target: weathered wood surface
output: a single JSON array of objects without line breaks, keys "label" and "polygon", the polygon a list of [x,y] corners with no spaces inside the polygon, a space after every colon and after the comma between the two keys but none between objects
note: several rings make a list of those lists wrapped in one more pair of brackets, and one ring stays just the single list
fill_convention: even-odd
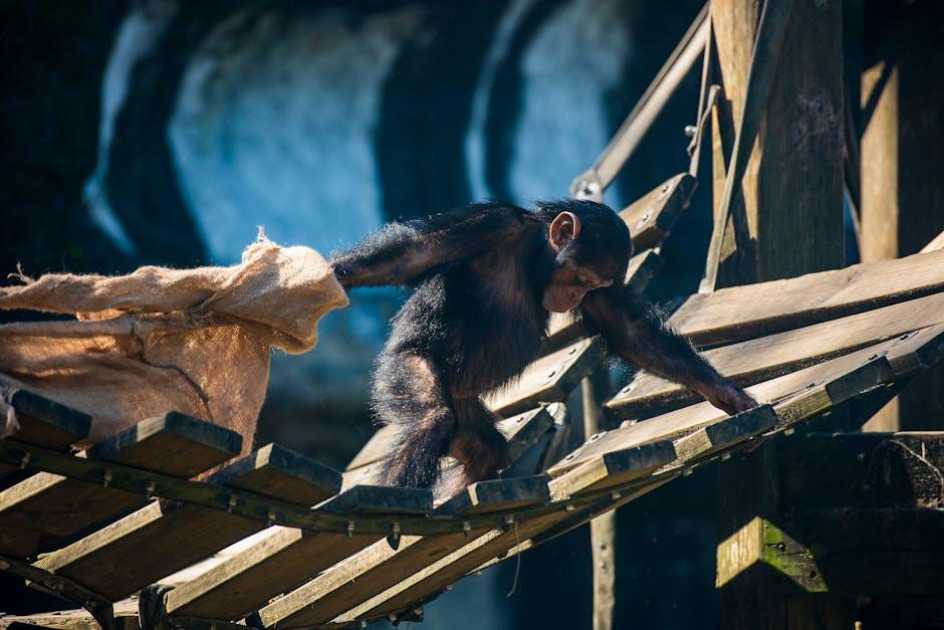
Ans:
[{"label": "weathered wood surface", "polygon": [[[566,414],[566,407],[560,403],[551,403],[511,417],[496,424],[496,428],[504,435],[509,444],[509,453],[512,464],[519,458],[558,422],[562,421]],[[394,448],[395,427],[381,427],[352,461],[344,475],[343,482],[345,489],[360,484],[377,483],[380,461],[385,456]],[[445,461],[444,468],[450,468],[450,463]]]},{"label": "weathered wood surface", "polygon": [[696,185],[695,179],[686,172],[672,177],[618,213],[629,228],[635,251],[639,251],[659,245],[669,234],[675,223],[687,206]]},{"label": "weathered wood surface", "polygon": [[676,330],[702,346],[737,342],[841,317],[944,291],[944,250],[893,260],[860,264],[837,270],[809,274],[794,278],[723,289],[707,294],[692,295],[668,320]]},{"label": "weathered wood surface", "polygon": [[[938,361],[944,345],[944,326],[935,326],[910,334],[904,338],[899,337],[750,387],[748,391],[759,401],[777,405],[785,401],[803,402],[804,408],[835,404],[851,396],[850,389],[887,382],[894,378],[903,378],[920,368],[932,365]],[[680,437],[724,418],[726,414],[704,402],[604,433],[594,441],[586,443],[548,471],[551,476],[557,476],[577,466],[580,462],[598,457],[603,454],[654,441]]]},{"label": "weathered wood surface", "polygon": [[[332,567],[314,579],[262,609],[259,614],[264,626],[292,627],[299,625],[315,625],[329,622],[337,616],[408,579],[423,567],[452,553],[493,530],[485,529],[433,537],[402,536],[397,549],[392,548],[386,539],[379,541],[358,554]],[[436,512],[444,514],[477,514],[541,504],[549,498],[546,479],[538,477],[489,481],[474,484],[439,508]]]},{"label": "weathered wood surface", "polygon": [[[706,351],[704,355],[721,373],[741,384],[751,384],[844,354],[883,340],[944,321],[944,292],[922,298],[842,318]],[[641,371],[634,378],[631,383],[604,405],[607,411],[619,418],[639,418],[652,410],[676,407],[698,399],[697,395],[678,385]]]},{"label": "weathered wood surface", "polygon": [[604,344],[598,336],[587,339],[583,339],[539,359],[528,366],[513,386],[486,397],[486,404],[497,413],[503,416],[508,416],[526,411],[544,403],[565,401],[572,389],[578,385],[581,379],[589,374],[604,360]]},{"label": "weathered wood surface", "polygon": [[[154,501],[143,508],[39,560],[35,566],[68,578],[111,600],[116,601],[159,579],[183,568],[265,527],[264,523],[221,511],[167,501]],[[333,496],[340,487],[340,474],[283,447],[268,445],[221,470],[209,482],[235,487],[258,494],[304,505],[312,505]]]},{"label": "weathered wood surface", "polygon": [[[49,473],[38,473],[0,493],[0,552],[19,557],[28,557],[40,550],[56,546],[89,528],[128,513],[148,503],[146,497],[99,485],[95,485]],[[234,432],[175,412],[147,420],[88,450],[89,457],[146,469],[181,478],[192,477],[238,454],[242,439]]]},{"label": "weathered wood surface", "polygon": [[[388,545],[379,534],[358,534],[356,530],[349,535],[340,533],[313,533],[290,527],[274,526],[267,529],[238,551],[183,583],[179,583],[166,595],[165,609],[168,614],[223,619],[238,619],[256,610],[275,596],[292,589],[374,543]],[[318,507],[323,510],[348,514],[424,514],[432,511],[432,498],[430,492],[409,489],[359,486],[348,490]]]},{"label": "weathered wood surface", "polygon": [[[9,395],[8,403],[16,413],[17,429],[6,438],[55,450],[66,450],[72,445],[86,438],[91,427],[91,419],[88,415],[69,408],[26,390],[18,390]],[[19,469],[15,466],[0,462],[0,490],[10,484],[10,480]]]},{"label": "weathered wood surface", "polygon": [[[359,619],[374,619],[399,611],[426,599],[485,564],[497,558],[502,558],[521,543],[569,518],[572,512],[564,510],[543,515],[501,528],[491,529],[404,577],[396,584],[366,600],[333,620],[337,624],[349,623]],[[641,478],[672,463],[675,458],[671,448],[649,448],[632,454],[628,453],[620,460],[613,459],[610,465],[615,468],[622,464],[619,473],[628,479]],[[599,479],[591,475],[580,473],[555,480],[548,486],[552,500],[562,500],[589,490]],[[268,627],[275,618],[265,616],[273,611],[278,602],[259,612]],[[635,491],[634,498],[658,486],[653,484]],[[598,501],[611,506],[613,499],[608,495]]]},{"label": "weathered wood surface", "polygon": [[939,594],[944,555],[939,548],[939,532],[944,531],[944,483],[938,473],[944,462],[944,432],[905,432],[901,433],[803,434],[778,442],[772,462],[775,472],[777,504],[790,510],[750,520],[719,547],[718,584],[733,582],[748,570],[762,579],[765,588],[779,592],[830,592],[854,595],[887,593],[925,595]]}]

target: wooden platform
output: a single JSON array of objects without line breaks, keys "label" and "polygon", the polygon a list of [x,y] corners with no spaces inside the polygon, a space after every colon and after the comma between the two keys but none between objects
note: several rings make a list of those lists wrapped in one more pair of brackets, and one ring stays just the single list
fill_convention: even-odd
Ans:
[{"label": "wooden platform", "polygon": [[[381,430],[343,474],[280,445],[268,445],[239,459],[240,439],[230,431],[177,413],[143,420],[135,427],[80,453],[69,449],[88,435],[88,417],[24,391],[9,398],[19,420],[19,431],[0,442],[0,568],[75,602],[76,611],[27,617],[0,617],[0,626],[74,628],[95,626],[153,627],[170,617],[178,623],[208,622],[265,628],[334,627],[381,618],[415,619],[424,603],[467,575],[536,546],[676,479],[782,434],[791,435],[800,424],[859,399],[878,400],[944,355],[944,251],[897,260],[691,297],[672,315],[672,324],[709,349],[706,356],[723,373],[743,382],[763,406],[731,418],[677,387],[642,371],[604,407],[613,417],[629,419],[617,429],[590,437],[581,447],[559,459],[549,455],[550,438],[566,420],[563,402],[578,382],[604,360],[603,341],[583,335],[578,322],[558,322],[546,355],[530,367],[517,386],[488,399],[491,407],[508,418],[500,427],[510,443],[519,476],[480,482],[453,496],[434,496],[430,491],[370,485],[390,436]],[[643,233],[650,248],[668,228],[635,209],[627,214],[656,226]],[[686,180],[677,177],[668,190],[677,190]],[[853,578],[838,564],[833,574]]]}]

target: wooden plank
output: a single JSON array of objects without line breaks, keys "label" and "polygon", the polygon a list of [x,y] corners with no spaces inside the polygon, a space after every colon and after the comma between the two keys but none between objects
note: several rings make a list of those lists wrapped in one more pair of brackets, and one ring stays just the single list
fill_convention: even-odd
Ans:
[{"label": "wooden plank", "polygon": [[[28,557],[40,550],[49,548],[96,525],[129,513],[147,503],[146,497],[99,485],[95,485],[49,473],[39,473],[0,493],[0,552],[19,557]],[[170,413],[163,416],[146,420],[87,451],[89,457],[152,470],[176,477],[191,477],[238,454],[241,444],[241,437],[233,431],[177,413]]]},{"label": "wooden plank", "polygon": [[[275,596],[296,587],[327,569],[334,571],[334,565],[373,544],[389,548],[387,541],[377,534],[362,535],[354,531],[350,535],[335,533],[312,533],[293,528],[276,526],[269,528],[250,545],[185,583],[176,585],[166,596],[165,604],[166,612],[171,615],[204,617],[220,619],[238,619],[255,610]],[[321,505],[319,509],[345,513],[364,513],[407,514],[428,513],[432,508],[432,496],[428,491],[402,488],[368,487],[355,487]],[[402,536],[400,544],[403,549],[415,537]]]},{"label": "wooden plank", "polygon": [[[944,292],[843,318],[707,351],[703,354],[719,371],[742,385],[754,383],[853,351],[877,342],[944,321]],[[605,404],[606,411],[620,418],[637,418],[654,409],[677,407],[696,400],[698,396],[679,385],[640,371],[631,383]]]},{"label": "wooden plank", "polygon": [[695,191],[696,181],[689,173],[682,173],[672,177],[618,213],[629,228],[635,252],[658,246],[669,234],[676,221],[688,205],[691,195]]},{"label": "wooden plank", "polygon": [[578,385],[580,380],[592,372],[604,359],[604,344],[598,336],[588,339],[583,339],[539,359],[528,366],[523,372],[515,385],[491,394],[485,398],[489,407],[502,416],[508,416],[526,411],[544,403],[565,401],[572,389]]},{"label": "wooden plank", "polygon": [[[334,619],[334,623],[347,623],[360,619],[374,619],[405,608],[438,592],[483,565],[497,558],[504,558],[521,543],[572,518],[573,513],[565,509],[526,520],[508,527],[489,530],[473,540],[415,571],[385,591],[374,596]],[[609,466],[626,479],[639,479],[665,467],[674,460],[670,445],[639,449],[633,453],[626,453],[610,459]],[[549,486],[551,499],[560,500],[598,488],[599,477],[576,470],[573,474],[553,481]],[[586,510],[585,515],[586,520],[620,500],[613,495],[606,495]],[[655,483],[633,493],[627,499],[634,498],[659,485]],[[260,615],[269,612],[264,608]],[[264,621],[274,617],[263,617]]]},{"label": "wooden plank", "polygon": [[944,250],[893,260],[860,264],[837,270],[804,275],[799,277],[718,290],[713,293],[692,295],[668,320],[675,329],[701,346],[737,342],[841,317],[944,291]]},{"label": "wooden plank", "polygon": [[[489,535],[495,529],[488,529],[426,537],[402,536],[395,550],[384,540],[378,542],[260,610],[259,616],[265,626],[293,627],[300,625],[315,625],[329,622],[337,616],[409,578],[419,569],[470,544],[470,540]],[[546,479],[542,476],[533,477],[479,482],[440,507],[436,512],[444,514],[480,514],[542,504],[549,497]]]},{"label": "wooden plank", "polygon": [[[187,566],[265,527],[264,522],[251,520],[222,511],[168,501],[154,501],[143,508],[35,562],[37,567],[69,578],[103,596],[116,601],[155,581]],[[311,505],[332,496],[340,487],[340,474],[316,462],[278,445],[268,445],[223,469],[211,479],[211,483],[230,486],[287,501]]]},{"label": "wooden plank", "polygon": [[[872,346],[826,362],[755,385],[747,390],[759,401],[778,405],[790,401],[808,411],[848,399],[857,388],[864,388],[895,378],[903,378],[938,361],[944,345],[944,326],[936,326]],[[595,441],[586,443],[548,471],[552,477],[559,476],[586,460],[611,452],[659,440],[676,439],[725,418],[726,414],[704,402],[601,434]],[[787,413],[782,408],[779,413]]]},{"label": "wooden plank", "polygon": [[[66,450],[72,445],[87,437],[91,426],[91,418],[87,415],[29,391],[20,389],[13,392],[7,402],[16,411],[17,429],[6,438],[55,450]],[[18,471],[17,467],[0,462],[0,480],[7,479]],[[10,483],[0,481],[0,489]]]},{"label": "wooden plank", "polygon": [[[820,365],[805,371],[800,381],[808,381],[819,372],[820,382],[812,381],[813,385],[779,403],[777,407],[778,424],[785,418],[794,422],[827,409],[829,404],[843,402],[853,395],[885,382],[891,378],[900,378],[923,366],[932,365],[944,351],[944,326],[933,330],[927,330],[871,348],[859,354],[859,367],[850,366],[847,356],[833,362],[829,370]],[[403,608],[434,593],[459,577],[456,573],[447,574],[453,562],[462,562],[460,553],[424,569],[382,597],[378,597],[336,619],[338,623],[364,618],[375,618]],[[688,434],[674,444],[691,461],[702,458],[710,452],[716,454],[766,430],[773,419],[767,407]],[[583,523],[605,510],[619,506],[640,495],[652,490],[681,473],[680,468],[669,465],[657,471],[655,475],[633,492],[610,497],[614,500],[557,519],[551,523],[545,522],[533,533],[523,531],[522,540],[505,552],[509,556],[547,541]],[[600,480],[606,479],[597,461],[585,462],[551,483],[553,499],[555,486],[562,497],[579,488],[600,488]],[[476,567],[481,568],[502,559],[503,554],[497,554]],[[686,440],[707,443],[707,449],[703,446],[686,445]],[[492,533],[492,539],[481,542],[483,548],[499,535]],[[820,405],[809,404],[814,399],[820,399]],[[706,434],[705,438],[696,437],[702,432]]]}]

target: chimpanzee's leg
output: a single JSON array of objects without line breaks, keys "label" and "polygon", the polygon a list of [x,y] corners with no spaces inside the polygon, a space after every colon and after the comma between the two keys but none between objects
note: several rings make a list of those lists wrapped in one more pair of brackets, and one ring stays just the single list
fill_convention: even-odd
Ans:
[{"label": "chimpanzee's leg", "polygon": [[379,357],[373,385],[373,407],[382,423],[397,426],[399,434],[384,465],[381,481],[392,486],[430,488],[439,475],[439,459],[446,455],[456,430],[456,417],[435,365],[430,359],[411,352],[385,352]]},{"label": "chimpanzee's leg", "polygon": [[455,400],[454,404],[458,418],[458,428],[449,453],[463,465],[465,484],[496,477],[501,469],[509,464],[508,444],[503,435],[496,429],[495,424],[500,418],[486,407],[478,397]]}]

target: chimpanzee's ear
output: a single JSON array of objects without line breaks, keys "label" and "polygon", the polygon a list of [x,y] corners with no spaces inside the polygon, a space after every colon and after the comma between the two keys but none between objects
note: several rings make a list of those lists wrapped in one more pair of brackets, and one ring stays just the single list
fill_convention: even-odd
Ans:
[{"label": "chimpanzee's ear", "polygon": [[558,251],[564,247],[570,242],[578,238],[581,230],[581,224],[579,219],[574,213],[564,211],[558,214],[553,220],[549,227],[549,241],[552,247]]}]

